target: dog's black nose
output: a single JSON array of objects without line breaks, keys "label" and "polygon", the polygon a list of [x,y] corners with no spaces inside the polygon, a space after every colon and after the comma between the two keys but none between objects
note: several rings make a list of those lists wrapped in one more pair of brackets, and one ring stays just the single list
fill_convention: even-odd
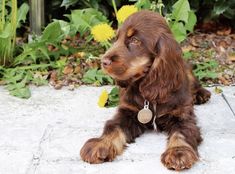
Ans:
[{"label": "dog's black nose", "polygon": [[112,60],[111,60],[108,58],[104,58],[101,60],[102,66],[106,67],[111,65],[112,64]]}]

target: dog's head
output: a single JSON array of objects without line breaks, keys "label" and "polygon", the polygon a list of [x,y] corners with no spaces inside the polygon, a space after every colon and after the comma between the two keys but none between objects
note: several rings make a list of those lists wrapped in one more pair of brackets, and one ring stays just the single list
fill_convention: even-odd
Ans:
[{"label": "dog's head", "polygon": [[167,91],[159,93],[157,92],[153,93],[153,91],[159,90],[163,91],[171,88],[179,88],[183,74],[183,61],[181,57],[181,50],[179,45],[174,39],[170,30],[164,18],[155,12],[145,11],[142,11],[135,13],[126,19],[121,28],[118,29],[117,38],[113,45],[105,54],[102,59],[102,66],[104,71],[118,81],[126,81],[133,82],[142,79],[139,87],[142,94],[146,99],[151,100],[164,96]]}]

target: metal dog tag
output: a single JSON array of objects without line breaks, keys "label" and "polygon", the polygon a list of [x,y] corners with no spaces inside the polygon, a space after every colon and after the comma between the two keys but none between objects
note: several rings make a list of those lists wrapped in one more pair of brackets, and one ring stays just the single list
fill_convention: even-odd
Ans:
[{"label": "metal dog tag", "polygon": [[138,113],[137,117],[139,122],[145,124],[151,121],[152,119],[152,112],[149,108],[149,102],[145,100],[144,104],[144,108],[138,112]]}]

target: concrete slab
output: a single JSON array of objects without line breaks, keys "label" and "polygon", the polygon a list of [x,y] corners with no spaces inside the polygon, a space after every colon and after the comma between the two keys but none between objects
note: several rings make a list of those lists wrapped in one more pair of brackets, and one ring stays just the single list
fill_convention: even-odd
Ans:
[{"label": "concrete slab", "polygon": [[[87,174],[138,174],[159,173],[164,174],[177,173],[168,170],[160,163],[160,156],[164,151],[166,144],[166,136],[160,133],[152,132],[145,134],[139,138],[125,150],[124,154],[115,159],[115,161],[98,165],[92,165],[85,163],[80,159],[79,152],[84,142],[89,138],[98,136],[102,133],[103,126],[106,120],[112,117],[115,112],[115,108],[107,109],[102,109],[97,106],[97,99],[103,89],[112,89],[109,87],[90,87],[82,86],[74,91],[70,91],[65,89],[57,91],[48,87],[32,88],[32,96],[29,100],[24,100],[9,96],[7,91],[0,87],[0,167],[0,174]],[[235,119],[223,98],[218,94],[213,93],[212,98],[207,104],[196,106],[195,110],[198,117],[198,122],[202,130],[204,140],[199,148],[200,156],[200,161],[193,168],[181,173],[200,174],[235,173]],[[233,91],[235,91],[235,87],[223,88],[224,94],[233,108],[235,105]]]}]

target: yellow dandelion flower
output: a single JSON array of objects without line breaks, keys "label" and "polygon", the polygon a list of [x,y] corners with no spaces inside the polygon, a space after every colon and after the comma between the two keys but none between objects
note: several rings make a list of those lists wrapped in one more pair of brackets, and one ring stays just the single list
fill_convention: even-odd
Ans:
[{"label": "yellow dandelion flower", "polygon": [[95,25],[93,28],[92,26],[91,33],[96,41],[101,42],[106,42],[114,37],[115,33],[112,27],[111,27],[107,24],[103,23],[105,24],[101,24]]},{"label": "yellow dandelion flower", "polygon": [[123,6],[118,10],[117,15],[117,19],[119,23],[120,23],[124,22],[126,18],[130,16],[132,14],[138,11],[137,7],[136,7],[133,5],[125,5]]},{"label": "yellow dandelion flower", "polygon": [[107,90],[104,89],[101,94],[99,98],[98,105],[100,107],[104,107],[107,102],[108,98],[108,94]]}]

